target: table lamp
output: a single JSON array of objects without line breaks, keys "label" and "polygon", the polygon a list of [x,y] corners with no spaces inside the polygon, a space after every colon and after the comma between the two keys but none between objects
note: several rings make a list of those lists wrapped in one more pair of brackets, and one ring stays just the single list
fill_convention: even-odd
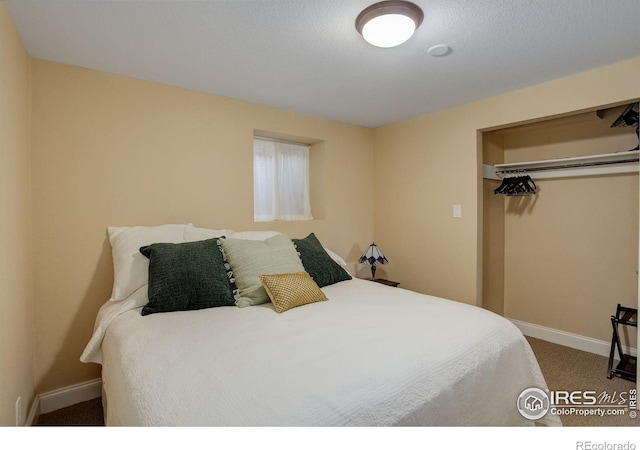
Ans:
[{"label": "table lamp", "polygon": [[375,242],[370,245],[366,251],[359,260],[359,263],[367,263],[371,265],[371,280],[375,282],[376,263],[385,264],[389,262]]}]

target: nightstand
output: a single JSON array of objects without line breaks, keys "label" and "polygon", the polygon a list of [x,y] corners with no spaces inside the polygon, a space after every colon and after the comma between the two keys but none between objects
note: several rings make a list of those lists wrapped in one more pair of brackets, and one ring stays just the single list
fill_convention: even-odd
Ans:
[{"label": "nightstand", "polygon": [[384,279],[376,279],[374,281],[388,286],[395,287],[399,287],[397,286],[401,283]]}]

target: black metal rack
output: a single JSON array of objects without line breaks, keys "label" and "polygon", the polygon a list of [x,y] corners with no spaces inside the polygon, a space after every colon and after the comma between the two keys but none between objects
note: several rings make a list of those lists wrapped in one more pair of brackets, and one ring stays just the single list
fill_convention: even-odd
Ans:
[{"label": "black metal rack", "polygon": [[[637,357],[624,353],[622,347],[618,329],[618,325],[629,326],[637,328],[637,316],[638,310],[633,308],[623,307],[618,303],[615,316],[611,316],[611,320],[613,332],[611,347],[608,366],[608,373],[607,378],[611,379],[615,375],[635,382],[637,370]],[[616,367],[613,367],[616,348],[620,360]]]}]

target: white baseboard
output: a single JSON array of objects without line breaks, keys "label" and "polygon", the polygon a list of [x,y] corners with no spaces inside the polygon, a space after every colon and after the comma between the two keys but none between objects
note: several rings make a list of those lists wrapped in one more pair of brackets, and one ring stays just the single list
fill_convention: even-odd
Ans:
[{"label": "white baseboard", "polygon": [[[513,319],[508,319],[519,328],[524,335],[580,350],[607,357],[609,357],[611,342],[599,340],[563,331],[521,321]],[[631,348],[624,346],[623,349],[624,353],[637,356],[637,352],[635,348]]]},{"label": "white baseboard", "polygon": [[34,406],[38,402],[39,414],[44,414],[82,402],[101,397],[102,393],[102,379],[97,379],[81,383],[39,395],[34,402]]}]

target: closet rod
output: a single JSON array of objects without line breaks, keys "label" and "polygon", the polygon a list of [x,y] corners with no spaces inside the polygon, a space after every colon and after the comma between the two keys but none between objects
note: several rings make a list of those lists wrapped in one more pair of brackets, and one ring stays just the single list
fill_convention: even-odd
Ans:
[{"label": "closet rod", "polygon": [[602,154],[590,155],[555,159],[510,163],[496,164],[492,166],[488,165],[483,165],[484,178],[499,179],[510,173],[525,172],[532,176],[535,172],[537,177],[548,178],[553,178],[610,174],[638,172],[638,163],[640,156],[640,150],[633,150]]},{"label": "closet rod", "polygon": [[601,166],[606,165],[630,163],[636,163],[640,160],[636,157],[622,160],[612,161],[604,161],[588,162],[569,164],[554,165],[550,166],[545,166],[535,167],[530,169],[518,168],[505,169],[501,170],[500,169],[496,170],[496,174],[506,174],[522,172],[527,171],[535,171],[535,172],[547,170],[566,169],[585,167]]},{"label": "closet rod", "polygon": [[525,172],[535,179],[543,179],[590,176],[631,173],[637,173],[639,169],[640,150],[620,152],[555,159],[490,165],[483,163],[483,178],[501,180],[510,173]]}]

